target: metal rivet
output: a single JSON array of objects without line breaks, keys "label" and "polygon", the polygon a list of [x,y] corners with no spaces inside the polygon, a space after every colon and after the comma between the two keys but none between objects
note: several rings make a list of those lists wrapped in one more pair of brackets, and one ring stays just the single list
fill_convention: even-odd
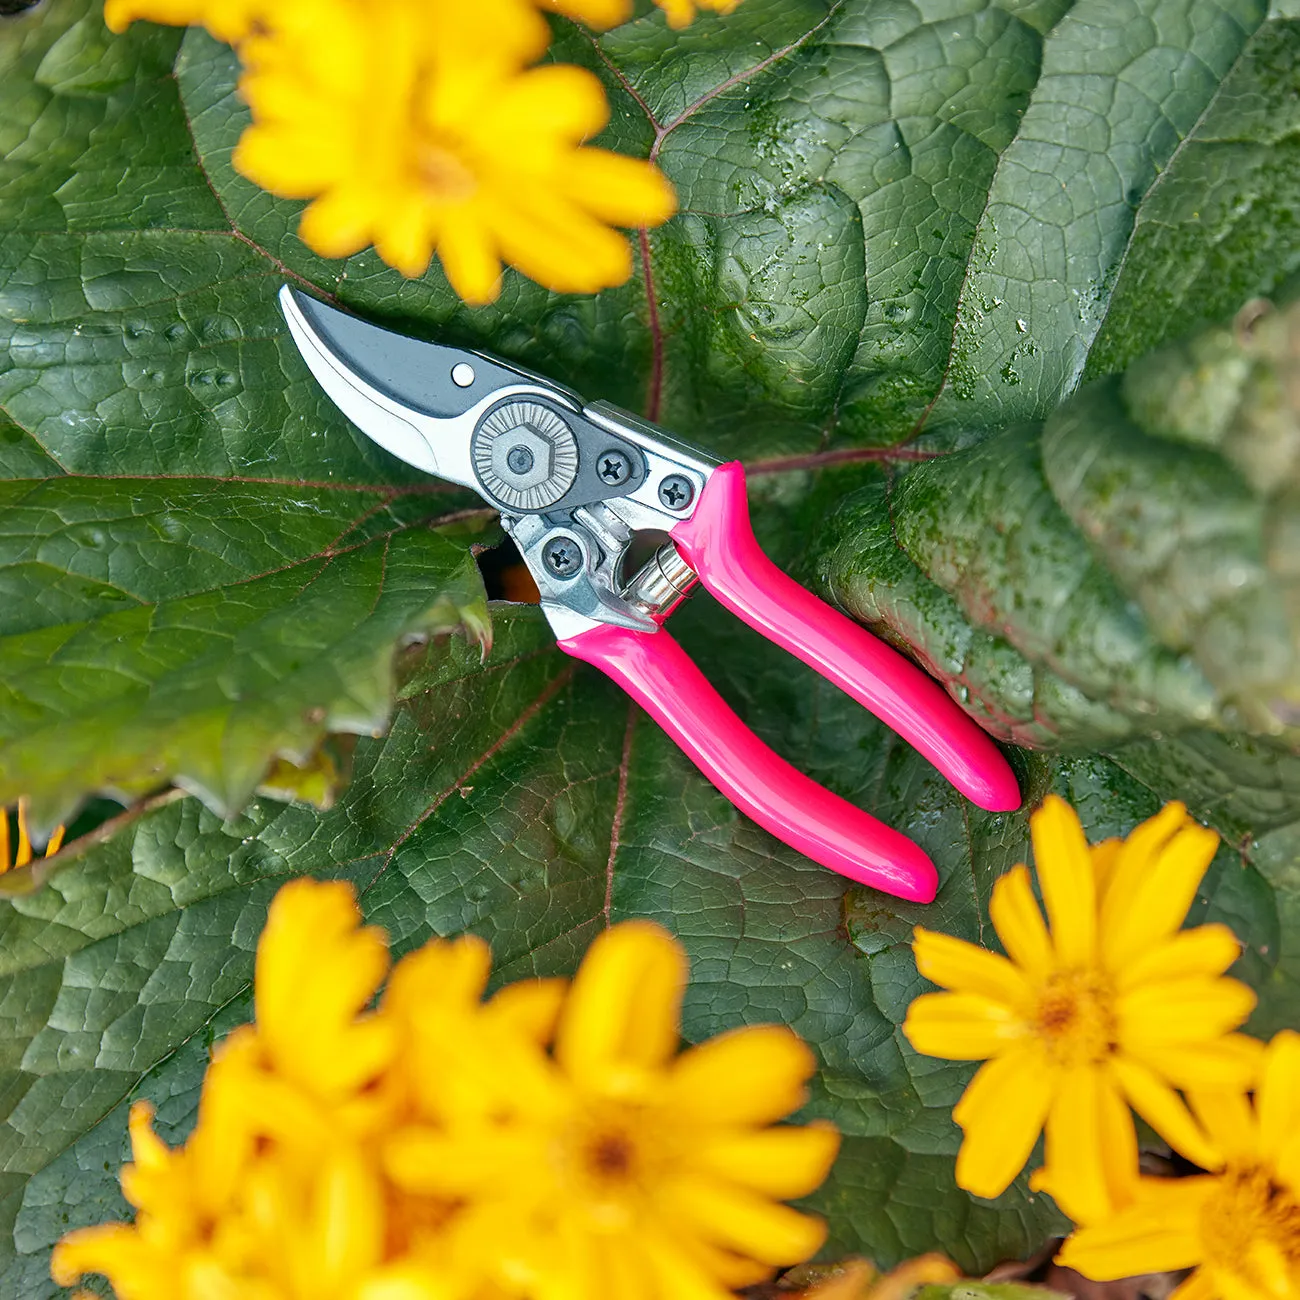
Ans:
[{"label": "metal rivet", "polygon": [[661,504],[670,509],[679,511],[689,506],[695,494],[695,487],[689,478],[679,474],[670,474],[659,483],[658,494]]},{"label": "metal rivet", "polygon": [[598,477],[605,483],[612,486],[622,485],[630,478],[632,471],[632,464],[628,456],[616,449],[611,449],[601,453],[596,462]]},{"label": "metal rivet", "polygon": [[563,535],[557,535],[548,540],[543,549],[543,559],[552,573],[559,577],[572,577],[581,570],[583,562],[583,553],[580,543],[574,538]]},{"label": "metal rivet", "polygon": [[475,370],[469,363],[461,362],[453,366],[451,370],[451,378],[454,384],[463,388],[471,386],[475,380]]}]

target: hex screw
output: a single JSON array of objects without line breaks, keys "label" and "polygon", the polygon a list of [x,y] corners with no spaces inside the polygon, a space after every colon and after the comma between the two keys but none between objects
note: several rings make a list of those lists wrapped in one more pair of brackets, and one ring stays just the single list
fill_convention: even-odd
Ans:
[{"label": "hex screw", "polygon": [[600,479],[605,483],[612,486],[619,486],[628,481],[632,472],[631,460],[622,452],[616,449],[611,449],[602,453],[597,459],[597,472]]},{"label": "hex screw", "polygon": [[661,502],[667,508],[677,511],[684,509],[692,502],[695,492],[694,484],[685,475],[672,474],[665,477],[659,484],[658,495]]},{"label": "hex screw", "polygon": [[580,571],[583,563],[583,553],[580,543],[574,538],[562,534],[553,537],[545,543],[542,554],[543,559],[550,571],[558,577],[567,578],[574,576]]},{"label": "hex screw", "polygon": [[517,474],[525,474],[533,468],[534,462],[534,455],[530,449],[522,445],[518,445],[510,449],[506,457],[506,462],[510,470]]}]

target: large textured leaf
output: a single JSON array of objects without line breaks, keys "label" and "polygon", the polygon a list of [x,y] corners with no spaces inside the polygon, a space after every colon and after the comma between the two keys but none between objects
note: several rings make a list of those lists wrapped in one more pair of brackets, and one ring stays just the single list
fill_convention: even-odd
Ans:
[{"label": "large textured leaf", "polygon": [[0,26],[0,357],[0,659],[0,805],[29,795],[37,822],[52,826],[92,790],[132,798],[175,780],[226,812],[240,808],[276,757],[303,763],[327,731],[378,731],[389,716],[393,645],[465,621],[487,636],[484,594],[466,544],[429,530],[478,501],[396,472],[355,439],[309,379],[273,317],[277,268],[228,227],[195,161],[170,68],[179,36],[145,28],[117,41],[84,3],[57,3]]},{"label": "large textured leaf", "polygon": [[934,458],[893,483],[883,478],[846,501],[826,531],[818,564],[829,589],[855,613],[905,641],[999,734],[1024,745],[1090,747],[1199,728],[1296,737],[1300,700],[1300,595],[1295,564],[1300,527],[1300,307],[1242,318],[1236,332],[1221,328],[1151,354],[1123,377],[1090,384],[1041,425],[1016,425],[965,450]]},{"label": "large textured leaf", "polygon": [[[985,423],[1049,409],[1076,380],[1121,264],[1127,277],[1169,260],[1134,238],[1134,211],[1187,132],[1265,131],[1268,147],[1290,138],[1254,92],[1285,80],[1286,42],[1247,45],[1264,16],[1257,0],[1061,0],[973,9],[954,0],[908,15],[872,0],[751,0],[725,23],[709,19],[679,38],[653,12],[597,41],[566,25],[556,52],[594,67],[609,85],[614,111],[608,143],[655,156],[679,187],[683,216],[642,244],[642,275],[624,288],[590,299],[559,298],[512,275],[497,307],[473,313],[459,306],[438,271],[408,284],[368,253],[339,264],[315,258],[292,233],[299,205],[277,201],[235,175],[229,156],[247,117],[235,94],[235,56],[210,38],[138,25],[121,39],[108,36],[93,0],[52,0],[0,28],[0,332],[0,403],[14,425],[2,459],[15,479],[60,470],[80,476],[199,476],[371,488],[414,483],[414,473],[348,433],[289,345],[273,299],[278,281],[292,275],[405,327],[486,344],[751,458],[897,440],[931,416]],[[73,759],[48,774],[25,733],[12,759],[48,815],[135,765],[127,735],[101,727],[95,764]],[[255,767],[302,744],[285,734],[236,740],[231,779],[199,776],[194,787],[238,796]],[[1280,263],[1243,236],[1222,255],[1239,286],[1271,287]],[[162,745],[156,775],[192,777],[211,729],[197,716],[175,745]],[[312,678],[284,690],[283,710],[335,710],[339,694]],[[371,626],[371,650],[421,622],[419,608]],[[1274,161],[1241,181],[1258,189],[1285,169]],[[1262,207],[1284,211],[1288,195],[1278,180]],[[447,577],[434,565],[426,579],[434,596]],[[268,665],[266,688],[275,695],[283,670]],[[54,717],[77,699],[72,679]],[[229,499],[236,528],[244,499]]]},{"label": "large textured leaf", "polygon": [[228,812],[243,806],[276,754],[304,764],[326,731],[379,732],[388,718],[394,640],[412,634],[446,631],[467,619],[486,634],[486,609],[477,572],[464,547],[412,524],[428,516],[431,497],[227,482],[218,495],[202,480],[63,477],[0,482],[0,577],[8,596],[0,615],[0,803],[26,793],[51,822],[69,813],[88,784],[132,799],[172,779]]},{"label": "large textured leaf", "polygon": [[[703,609],[685,630],[692,649],[765,734],[815,774],[918,836],[937,858],[945,881],[934,908],[883,906],[878,895],[843,896],[842,882],[756,831],[699,778],[663,735],[603,680],[555,654],[537,617],[499,615],[497,645],[487,664],[455,638],[408,659],[402,705],[388,739],[358,743],[353,784],[330,813],[259,801],[224,826],[196,800],[170,797],[79,850],[36,893],[11,901],[0,937],[12,1018],[3,1088],[12,1105],[0,1137],[7,1169],[3,1206],[15,1242],[0,1286],[32,1299],[54,1291],[40,1280],[49,1244],[71,1224],[123,1212],[112,1180],[122,1149],[126,1098],[155,1097],[168,1135],[187,1131],[208,1041],[250,1014],[245,992],[260,922],[277,884],[300,871],[348,877],[362,890],[366,910],[404,951],[429,935],[473,930],[491,939],[502,978],[568,969],[607,919],[652,915],[684,937],[694,962],[685,1029],[693,1039],[742,1022],[783,1020],[815,1043],[823,1065],[811,1110],[835,1118],[847,1135],[844,1156],[815,1204],[832,1215],[835,1249],[865,1249],[884,1263],[930,1247],[948,1250],[970,1270],[1030,1249],[1057,1223],[1049,1203],[1017,1186],[994,1204],[973,1201],[951,1184],[957,1133],[948,1112],[970,1069],[915,1057],[897,1029],[909,1000],[921,987],[907,941],[915,919],[975,938],[993,876],[1026,852],[1025,817],[975,814],[930,769],[835,691],[788,672],[783,656]],[[1079,803],[1098,832],[1125,828],[1154,805],[1150,795],[1103,763],[1034,767],[1029,785],[1039,793],[1053,780]],[[1218,874],[1208,885],[1205,906],[1236,907],[1233,882]]]},{"label": "large textured leaf", "polygon": [[915,648],[924,662],[997,734],[1021,744],[1056,750],[1101,749],[1148,788],[1166,798],[1182,798],[1222,832],[1271,884],[1281,925],[1236,924],[1268,961],[1253,972],[1266,997],[1256,1024],[1270,1030],[1300,1015],[1300,884],[1293,866],[1300,807],[1300,594],[1296,588],[1300,498],[1300,306],[1272,313],[1253,303],[1230,329],[1214,329],[1151,353],[1123,376],[1090,384],[1043,423],[1014,426],[966,449],[941,455],[890,481],[882,475],[842,500],[809,563],[836,597],[881,632]]},{"label": "large textured leaf", "polygon": [[[785,1021],[813,1043],[823,1064],[810,1112],[833,1117],[846,1133],[845,1151],[814,1205],[831,1216],[834,1251],[864,1250],[884,1264],[928,1248],[945,1249],[972,1271],[1030,1250],[1060,1223],[1049,1202],[1017,1185],[996,1203],[973,1201],[951,1182],[958,1133],[949,1114],[971,1068],[916,1057],[898,1031],[910,998],[923,989],[907,942],[916,921],[987,942],[986,904],[993,877],[1027,853],[1026,816],[981,814],[858,707],[703,602],[675,617],[686,645],[761,734],[813,775],[918,838],[938,861],[944,883],[933,907],[902,905],[844,884],[755,829],[700,778],[668,740],[600,676],[557,655],[537,615],[496,609],[496,645],[487,663],[458,637],[406,654],[398,716],[387,739],[358,742],[352,784],[329,813],[256,800],[241,818],[224,824],[195,799],[167,797],[72,850],[39,890],[11,901],[0,937],[16,1017],[4,1094],[15,1098],[0,1139],[11,1173],[2,1204],[15,1243],[0,1284],[25,1297],[56,1294],[42,1278],[50,1243],[70,1225],[124,1212],[112,1178],[123,1151],[126,1100],[141,1095],[158,1100],[165,1132],[176,1139],[189,1129],[208,1042],[248,1016],[252,950],[269,898],[281,881],[302,871],[354,880],[371,919],[385,925],[400,952],[429,936],[471,929],[492,941],[501,978],[570,969],[598,928],[625,915],[654,916],[683,937],[693,961],[685,1031],[694,1039],[743,1022]],[[1157,806],[1151,793],[1104,760],[1035,760],[1022,774],[1032,801],[1053,785],[1077,804],[1095,835],[1125,831]],[[1225,850],[1194,914],[1228,920],[1247,936],[1276,935],[1274,899],[1255,871]],[[790,521],[779,480],[767,479],[762,524],[769,544]],[[1266,938],[1245,966],[1262,980],[1276,957]],[[844,479],[816,484],[805,500],[843,493]]]}]

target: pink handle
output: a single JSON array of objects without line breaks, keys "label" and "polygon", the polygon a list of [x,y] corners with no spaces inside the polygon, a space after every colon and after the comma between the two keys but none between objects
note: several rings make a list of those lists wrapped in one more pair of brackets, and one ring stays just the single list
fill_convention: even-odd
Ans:
[{"label": "pink handle", "polygon": [[1021,797],[1015,776],[994,743],[935,681],[897,652],[799,585],[773,564],[756,543],[749,518],[744,472],[738,461],[716,468],[704,488],[693,517],[675,526],[670,534],[707,589],[738,617],[818,671],[886,723],[940,770],[960,791],[978,805],[994,812],[1019,808]]},{"label": "pink handle", "polygon": [[922,902],[932,901],[937,887],[937,870],[923,851],[910,840],[806,777],[761,742],[730,708],[668,632],[646,633],[604,624],[558,642],[561,650],[602,670],[638,702],[732,803],[766,830],[815,861],[851,879],[899,897]]}]

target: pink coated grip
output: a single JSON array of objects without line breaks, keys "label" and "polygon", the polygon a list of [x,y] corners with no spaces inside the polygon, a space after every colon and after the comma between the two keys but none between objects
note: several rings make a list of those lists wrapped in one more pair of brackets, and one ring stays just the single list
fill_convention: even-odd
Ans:
[{"label": "pink coated grip", "polygon": [[809,592],[774,565],[756,543],[749,518],[744,470],[738,461],[717,468],[706,483],[693,517],[673,527],[671,536],[704,585],[730,611],[833,682],[896,731],[976,804],[993,812],[1019,808],[1022,799],[1014,773],[993,742],[935,681],[890,647]]},{"label": "pink coated grip", "polygon": [[606,624],[558,642],[561,650],[602,670],[639,703],[725,796],[760,826],[820,864],[851,879],[899,897],[922,902],[932,901],[937,887],[937,871],[918,845],[800,773],[759,740],[730,708],[668,632],[646,633]]}]

